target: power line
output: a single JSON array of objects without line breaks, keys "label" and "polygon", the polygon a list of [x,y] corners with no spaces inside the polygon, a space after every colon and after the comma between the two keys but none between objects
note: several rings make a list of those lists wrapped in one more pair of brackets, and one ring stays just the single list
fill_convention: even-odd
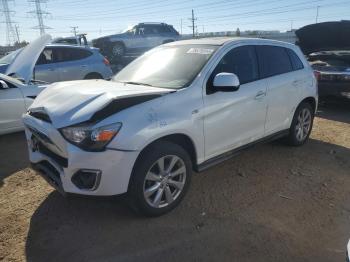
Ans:
[{"label": "power line", "polygon": [[2,12],[4,14],[6,26],[6,41],[7,45],[10,45],[16,41],[16,36],[15,31],[13,25],[14,22],[11,19],[11,13],[15,13],[9,9],[9,7],[8,3],[14,0],[1,0],[2,6],[3,7]]},{"label": "power line", "polygon": [[52,29],[49,27],[44,25],[43,16],[45,16],[51,14],[41,9],[41,3],[45,3],[48,1],[46,0],[28,0],[28,2],[32,2],[35,3],[36,10],[28,12],[34,14],[35,14],[38,20],[38,26],[32,28],[35,29],[39,29],[40,31],[40,35],[41,35],[45,34],[45,29]]}]

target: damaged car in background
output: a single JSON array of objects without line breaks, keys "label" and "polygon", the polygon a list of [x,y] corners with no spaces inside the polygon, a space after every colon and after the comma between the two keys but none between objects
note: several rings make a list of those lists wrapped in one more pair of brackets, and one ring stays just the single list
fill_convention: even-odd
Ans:
[{"label": "damaged car in background", "polygon": [[71,193],[94,196],[127,194],[130,206],[139,213],[150,216],[161,215],[175,208],[181,201],[189,187],[192,170],[201,171],[231,157],[241,150],[257,143],[285,137],[290,145],[301,146],[307,141],[310,134],[317,103],[316,81],[312,70],[297,46],[281,42],[258,39],[217,38],[181,41],[165,44],[151,50],[135,60],[116,75],[111,81],[99,80],[78,81],[55,83],[40,94],[23,117],[31,165],[55,188],[63,194]]},{"label": "damaged car in background", "polygon": [[337,22],[327,22],[309,25],[299,29],[295,32],[298,39],[297,43],[307,57],[308,60],[313,69],[318,80],[319,93],[320,97],[335,97],[350,98],[350,21],[341,21]]},{"label": "damaged car in background", "polygon": [[22,116],[27,110],[36,97],[43,89],[47,87],[47,84],[40,81],[32,80],[33,71],[35,64],[46,44],[51,41],[51,36],[45,35],[25,47],[17,54],[13,58],[10,64],[7,68],[5,74],[0,74],[0,135],[23,130]]},{"label": "damaged car in background", "polygon": [[[61,81],[79,80],[86,79],[109,79],[112,77],[113,73],[111,69],[109,61],[101,55],[98,49],[85,46],[75,46],[64,44],[59,44],[47,44],[36,61],[33,75],[33,79],[50,83]],[[17,55],[21,53],[22,49],[20,49],[0,59],[0,73],[4,73],[9,66],[16,57]]]}]

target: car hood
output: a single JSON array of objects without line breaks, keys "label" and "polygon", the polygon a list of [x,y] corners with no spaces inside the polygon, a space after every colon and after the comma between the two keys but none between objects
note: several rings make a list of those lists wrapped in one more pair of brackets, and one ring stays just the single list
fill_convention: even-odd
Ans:
[{"label": "car hood", "polygon": [[51,41],[51,35],[43,35],[26,46],[15,58],[6,70],[6,75],[14,75],[18,78],[22,78],[27,85],[32,78],[34,67],[41,53],[45,47],[45,45]]},{"label": "car hood", "polygon": [[295,33],[298,39],[296,43],[306,55],[315,52],[321,51],[344,50],[350,50],[350,21],[339,21],[337,22],[327,22],[308,25],[298,29]]},{"label": "car hood", "polygon": [[[56,83],[52,84],[39,94],[28,110],[33,112],[38,111],[46,113],[49,117],[54,127],[59,128],[76,124],[87,121],[92,121],[92,118],[98,114],[101,120],[106,117],[124,109],[167,93],[175,91],[171,89],[158,88],[138,85],[125,84],[111,81],[99,80],[82,80],[78,81],[73,81]],[[108,112],[102,112],[105,108]]]}]

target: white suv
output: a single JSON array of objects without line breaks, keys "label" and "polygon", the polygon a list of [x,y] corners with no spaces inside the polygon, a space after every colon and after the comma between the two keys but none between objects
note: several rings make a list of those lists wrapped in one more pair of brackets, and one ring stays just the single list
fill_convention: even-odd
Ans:
[{"label": "white suv", "polygon": [[313,72],[298,47],[287,43],[260,39],[228,38],[215,38],[174,42],[153,49],[137,59],[116,75],[112,81],[92,80],[57,83],[44,90],[37,98],[24,116],[31,164],[60,192],[90,195],[113,195],[127,193],[132,207],[143,214],[153,216],[160,215],[174,208],[181,200],[189,187],[192,171],[201,171],[228,158],[250,145],[285,136],[290,144],[296,146],[304,144],[310,134],[317,103],[317,85]]}]

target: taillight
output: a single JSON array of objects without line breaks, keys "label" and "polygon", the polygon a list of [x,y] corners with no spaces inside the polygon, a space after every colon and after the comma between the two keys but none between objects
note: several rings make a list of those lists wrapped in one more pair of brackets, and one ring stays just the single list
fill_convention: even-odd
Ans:
[{"label": "taillight", "polygon": [[110,63],[108,59],[104,57],[103,62],[106,66],[110,66]]},{"label": "taillight", "polygon": [[314,74],[317,81],[319,81],[321,76],[321,73],[318,71],[314,70]]}]

